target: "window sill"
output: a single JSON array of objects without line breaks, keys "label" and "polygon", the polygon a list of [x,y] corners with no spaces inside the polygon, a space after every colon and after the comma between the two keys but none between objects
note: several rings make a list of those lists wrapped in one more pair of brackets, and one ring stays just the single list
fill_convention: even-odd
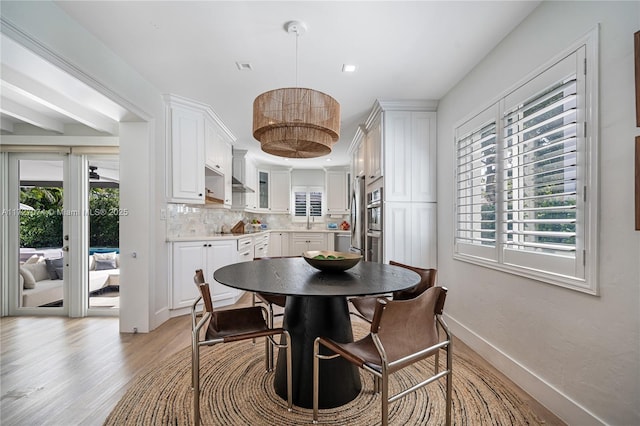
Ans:
[{"label": "window sill", "polygon": [[[585,280],[573,278],[566,276],[558,275],[539,270],[517,266],[502,264],[496,261],[458,253],[454,253],[453,258],[457,260],[515,275],[530,279],[536,281],[561,287],[580,292],[595,296],[599,296],[599,292],[596,284],[591,280]],[[589,285],[590,281],[593,284]]]}]

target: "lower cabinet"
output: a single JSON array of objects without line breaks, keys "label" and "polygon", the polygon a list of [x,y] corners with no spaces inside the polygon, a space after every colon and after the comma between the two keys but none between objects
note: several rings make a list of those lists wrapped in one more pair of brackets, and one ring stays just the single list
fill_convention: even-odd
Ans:
[{"label": "lower cabinet", "polygon": [[171,305],[172,309],[189,308],[199,293],[193,279],[196,269],[203,269],[205,279],[210,285],[214,306],[225,306],[235,303],[240,295],[239,290],[225,286],[214,281],[213,274],[216,269],[237,262],[237,240],[225,240],[223,241],[210,241],[176,242],[172,243],[172,296]]},{"label": "lower cabinet", "polygon": [[385,206],[384,215],[384,264],[392,260],[423,268],[437,268],[437,235],[436,214],[437,204],[428,202],[420,203],[387,202]]},{"label": "lower cabinet", "polygon": [[268,256],[272,257],[289,256],[289,243],[290,233],[286,232],[270,232],[269,237]]},{"label": "lower cabinet", "polygon": [[269,238],[270,240],[269,234],[260,235],[255,237],[254,242],[254,258],[260,258],[269,256]]},{"label": "lower cabinet", "polygon": [[326,233],[315,233],[311,232],[297,233],[291,233],[290,246],[290,255],[294,256],[301,255],[304,251],[317,250],[327,250],[328,246]]}]

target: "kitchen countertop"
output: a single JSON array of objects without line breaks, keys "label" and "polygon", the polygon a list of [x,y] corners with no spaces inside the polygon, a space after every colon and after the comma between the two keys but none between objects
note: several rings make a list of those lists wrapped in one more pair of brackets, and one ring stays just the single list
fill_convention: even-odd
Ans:
[{"label": "kitchen countertop", "polygon": [[167,238],[166,242],[199,241],[222,240],[236,240],[243,237],[250,236],[254,236],[267,235],[271,232],[307,233],[329,233],[333,234],[338,233],[350,233],[350,230],[318,229],[300,229],[297,228],[293,229],[269,229],[255,232],[240,234],[227,233],[223,234],[203,235],[193,235]]}]

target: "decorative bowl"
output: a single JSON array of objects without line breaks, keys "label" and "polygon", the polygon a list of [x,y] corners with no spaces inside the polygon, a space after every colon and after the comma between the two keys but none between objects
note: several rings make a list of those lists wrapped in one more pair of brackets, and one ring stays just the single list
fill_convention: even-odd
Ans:
[{"label": "decorative bowl", "polygon": [[344,271],[349,269],[356,265],[362,259],[362,255],[348,252],[328,251],[306,251],[302,254],[305,261],[315,268],[324,271],[334,272],[339,271]]}]

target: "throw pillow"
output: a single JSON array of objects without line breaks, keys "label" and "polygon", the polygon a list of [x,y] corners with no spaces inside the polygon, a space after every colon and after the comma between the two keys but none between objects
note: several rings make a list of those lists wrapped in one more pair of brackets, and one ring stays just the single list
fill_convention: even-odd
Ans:
[{"label": "throw pillow", "polygon": [[19,267],[19,272],[23,279],[23,288],[26,289],[31,289],[35,288],[36,284],[36,281],[33,275],[29,270],[22,267]]},{"label": "throw pillow", "polygon": [[96,271],[101,270],[105,270],[116,269],[116,262],[115,257],[114,259],[106,260],[102,260],[96,259]]},{"label": "throw pillow", "polygon": [[62,280],[63,278],[63,272],[64,268],[62,267],[55,267],[55,270],[58,278]]},{"label": "throw pillow", "polygon": [[51,280],[63,279],[62,272],[58,273],[58,270],[62,270],[63,266],[63,258],[59,258],[55,259],[45,259],[47,267],[47,271]]},{"label": "throw pillow", "polygon": [[94,253],[93,255],[95,260],[115,260],[116,256],[116,252],[110,252],[108,253]]},{"label": "throw pillow", "polygon": [[44,280],[50,280],[49,274],[47,270],[47,266],[45,261],[35,263],[21,265],[24,269],[29,271],[33,276],[36,282]]}]

